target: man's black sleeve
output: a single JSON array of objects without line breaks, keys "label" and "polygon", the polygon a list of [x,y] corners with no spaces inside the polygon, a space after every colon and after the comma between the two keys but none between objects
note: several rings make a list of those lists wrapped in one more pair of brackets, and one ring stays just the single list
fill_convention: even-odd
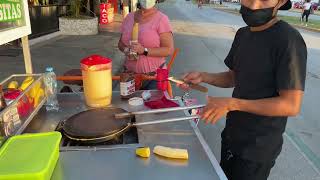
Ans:
[{"label": "man's black sleeve", "polygon": [[239,29],[236,34],[230,50],[227,56],[224,61],[224,62],[229,69],[232,70],[233,70],[233,66],[234,56],[237,46],[238,48],[239,42],[239,36],[241,29]]},{"label": "man's black sleeve", "polygon": [[287,42],[285,48],[281,48],[282,52],[279,53],[280,55],[277,62],[276,71],[276,79],[277,87],[278,91],[283,90],[304,90],[305,86],[306,73],[307,55],[307,50],[306,45],[301,35],[297,32],[296,36],[290,38]]}]

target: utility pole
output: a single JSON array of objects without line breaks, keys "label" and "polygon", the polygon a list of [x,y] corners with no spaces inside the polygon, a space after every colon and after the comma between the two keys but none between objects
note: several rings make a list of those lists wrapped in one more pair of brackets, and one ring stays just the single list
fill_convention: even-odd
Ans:
[{"label": "utility pole", "polygon": [[137,2],[139,1],[135,0],[131,0],[131,11],[134,12],[137,10]]}]

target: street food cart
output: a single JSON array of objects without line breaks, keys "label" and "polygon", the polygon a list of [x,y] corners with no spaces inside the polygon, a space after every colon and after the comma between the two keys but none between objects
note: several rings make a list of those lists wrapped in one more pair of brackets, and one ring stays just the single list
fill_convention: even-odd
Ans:
[{"label": "street food cart", "polygon": [[[79,92],[57,94],[60,111],[47,111],[43,106],[47,97],[42,96],[34,103],[37,96],[32,97],[33,93],[44,87],[43,74],[32,74],[32,66],[27,37],[30,32],[30,27],[27,4],[27,0],[13,1],[20,4],[23,8],[24,16],[12,25],[0,30],[0,45],[18,38],[22,38],[26,75],[13,75],[1,82],[2,87],[6,87],[11,80],[24,82],[25,78],[32,77],[32,81],[15,100],[0,112],[0,125],[11,124],[12,128],[2,133],[2,146],[13,136],[32,133],[32,134],[57,131],[61,132],[62,136],[59,146],[59,159],[49,177],[53,180],[88,180],[109,179],[118,180],[135,179],[139,180],[148,179],[158,179],[175,180],[180,179],[223,180],[227,179],[213,154],[201,134],[194,120],[195,116],[190,115],[181,98],[171,98],[166,91],[151,90],[152,97],[164,97],[172,102],[176,103],[179,107],[150,110],[146,105],[133,106],[128,104],[128,100],[120,98],[120,92],[112,91],[112,104],[103,108],[91,108],[86,105],[83,93]],[[89,137],[97,141],[86,142],[87,138],[76,136],[69,137],[70,133],[64,133],[66,120],[76,118],[82,114],[87,115],[72,126],[78,126],[82,123],[86,123],[87,136],[93,136],[88,132],[100,130],[99,125],[113,119],[116,112],[131,114],[127,119],[128,125],[137,124],[110,138],[109,134],[103,138]],[[171,159],[156,155],[152,153],[149,158],[136,157],[135,150],[140,147],[148,147],[152,149],[157,145],[166,146],[176,148],[182,148],[188,151],[188,159]],[[25,97],[30,97],[33,103],[27,114],[23,118],[18,110]],[[34,152],[35,157],[41,154],[42,149],[38,149],[39,153]],[[157,124],[153,122],[166,120],[166,123]],[[142,91],[137,91],[134,96],[141,96]],[[124,120],[118,118],[117,123]],[[0,178],[2,172],[0,167]],[[4,2],[12,2],[8,0]]]}]

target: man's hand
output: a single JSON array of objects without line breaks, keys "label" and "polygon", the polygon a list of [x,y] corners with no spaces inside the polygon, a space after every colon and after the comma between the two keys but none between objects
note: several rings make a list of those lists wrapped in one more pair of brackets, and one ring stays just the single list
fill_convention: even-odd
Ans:
[{"label": "man's hand", "polygon": [[208,97],[208,103],[206,107],[204,109],[201,115],[201,119],[204,120],[205,120],[206,123],[210,123],[214,124],[220,119],[225,116],[228,112],[236,110],[235,109],[235,100],[232,98],[211,97],[210,97]]},{"label": "man's hand", "polygon": [[[235,83],[234,82],[234,77],[235,75],[233,71],[231,70],[227,71],[218,73],[196,72],[192,72],[188,73],[183,76],[183,79],[187,84],[190,83],[194,84],[205,83],[218,87],[225,88],[229,88],[234,87]],[[180,87],[184,89],[188,89],[188,85],[181,86],[180,84]]]},{"label": "man's hand", "polygon": [[178,84],[176,85],[184,90],[188,90],[190,89],[188,83],[197,84],[201,83],[202,81],[203,83],[203,76],[201,72],[192,72],[188,73],[187,72],[184,76],[183,74],[182,80],[187,83],[183,84]]},{"label": "man's hand", "polygon": [[183,80],[188,83],[197,84],[201,83],[202,81],[203,83],[203,76],[201,72],[191,72],[189,73],[188,73],[183,76]]}]

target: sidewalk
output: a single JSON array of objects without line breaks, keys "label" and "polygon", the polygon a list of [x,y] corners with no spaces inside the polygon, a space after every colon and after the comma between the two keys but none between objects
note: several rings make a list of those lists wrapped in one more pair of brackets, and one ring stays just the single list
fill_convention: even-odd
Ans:
[{"label": "sidewalk", "polygon": [[[101,28],[102,31],[97,35],[81,36],[59,36],[50,40],[36,44],[30,47],[31,49],[31,56],[33,64],[34,73],[44,73],[46,66],[52,66],[57,75],[63,75],[64,72],[71,69],[80,68],[80,62],[82,58],[89,56],[93,54],[97,54],[113,59],[112,70],[113,74],[117,74],[121,70],[124,58],[123,54],[119,51],[117,46],[120,36],[119,29],[122,19],[121,15],[117,15],[113,23],[109,24],[106,28]],[[3,79],[12,74],[25,73],[23,55],[21,49],[16,49],[9,52],[0,51],[0,79]]]},{"label": "sidewalk", "polygon": [[[304,26],[306,25],[303,23],[301,23],[300,18],[301,14],[294,11],[288,10],[290,11],[278,11],[278,18],[279,18],[287,22],[293,26],[297,28],[298,28],[315,32],[320,32],[320,16],[315,16],[311,15],[309,18],[309,21],[308,26]],[[240,16],[239,9],[240,11],[240,4],[236,3],[228,3],[226,2],[222,5],[216,4],[212,4],[206,5],[213,8],[217,10],[219,10],[230,13],[235,14]]]}]

